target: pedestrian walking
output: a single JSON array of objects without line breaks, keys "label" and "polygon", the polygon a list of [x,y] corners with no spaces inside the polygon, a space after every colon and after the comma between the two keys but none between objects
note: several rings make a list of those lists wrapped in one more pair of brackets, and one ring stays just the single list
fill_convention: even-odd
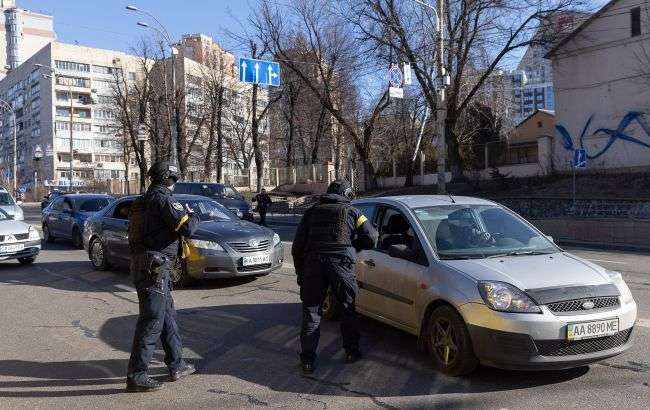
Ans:
[{"label": "pedestrian walking", "polygon": [[131,254],[130,272],[137,291],[139,303],[139,315],[135,331],[127,375],[127,392],[144,392],[157,390],[163,387],[162,383],[147,376],[148,367],[159,339],[165,352],[164,360],[169,370],[171,382],[195,372],[195,367],[182,359],[182,344],[176,320],[176,314],[171,293],[171,276],[177,256],[182,256],[182,249],[179,239],[191,235],[198,227],[199,219],[192,211],[175,200],[172,194],[173,186],[179,177],[177,168],[165,161],[154,163],[148,173],[151,180],[151,185],[146,193],[133,202],[129,215],[129,243]]},{"label": "pedestrian walking", "polygon": [[266,190],[267,189],[262,188],[260,193],[253,198],[253,202],[257,202],[257,210],[260,215],[260,219],[259,224],[265,226],[266,226],[266,214],[272,203],[272,201]]},{"label": "pedestrian walking", "polygon": [[306,211],[298,227],[292,249],[302,305],[301,350],[300,357],[303,374],[311,374],[315,369],[316,352],[320,335],[320,325],[322,314],[322,306],[329,287],[342,308],[341,330],[347,363],[352,363],[362,358],[359,346],[359,334],[355,304],[358,288],[354,271],[355,255],[358,250],[371,249],[376,245],[378,234],[376,230],[363,214],[353,207],[350,202],[353,196],[352,188],[347,181],[338,180],[331,183],[325,195],[321,196],[318,203]]}]

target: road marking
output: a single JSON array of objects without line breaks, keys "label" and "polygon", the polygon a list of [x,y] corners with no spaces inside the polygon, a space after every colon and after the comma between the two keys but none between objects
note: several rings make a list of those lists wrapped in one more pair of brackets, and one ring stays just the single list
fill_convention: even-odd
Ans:
[{"label": "road marking", "polygon": [[650,319],[641,318],[637,318],[636,325],[641,327],[650,328]]},{"label": "road marking", "polygon": [[614,261],[608,260],[590,259],[586,259],[593,262],[611,263],[614,264],[621,264],[625,265],[629,263],[628,262]]},{"label": "road marking", "polygon": [[136,293],[136,289],[127,285],[122,284],[118,284],[113,287],[129,292]]}]

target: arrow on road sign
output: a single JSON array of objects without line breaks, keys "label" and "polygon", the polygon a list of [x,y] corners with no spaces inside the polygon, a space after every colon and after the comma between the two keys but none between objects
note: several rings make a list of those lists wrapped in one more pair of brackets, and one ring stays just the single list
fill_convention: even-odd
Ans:
[{"label": "arrow on road sign", "polygon": [[279,63],[270,61],[260,60],[245,58],[240,58],[239,63],[240,73],[239,77],[241,82],[255,84],[259,84],[273,86],[280,86],[280,68]]}]

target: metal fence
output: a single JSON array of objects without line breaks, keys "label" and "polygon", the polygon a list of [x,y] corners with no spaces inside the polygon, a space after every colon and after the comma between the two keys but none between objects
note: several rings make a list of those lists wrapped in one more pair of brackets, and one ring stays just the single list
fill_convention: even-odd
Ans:
[{"label": "metal fence", "polygon": [[569,198],[535,197],[512,197],[510,198],[494,198],[494,200],[508,207],[526,218],[535,219],[558,217],[604,218],[650,219],[650,200],[614,200],[597,198],[593,199],[578,199],[574,201]]}]

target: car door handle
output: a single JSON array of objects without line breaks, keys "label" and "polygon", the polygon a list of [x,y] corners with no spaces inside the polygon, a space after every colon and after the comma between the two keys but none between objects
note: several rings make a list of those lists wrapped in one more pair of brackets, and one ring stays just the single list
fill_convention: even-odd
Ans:
[{"label": "car door handle", "polygon": [[371,267],[375,267],[376,265],[374,260],[370,259],[368,260],[364,260],[364,262],[367,266]]}]

